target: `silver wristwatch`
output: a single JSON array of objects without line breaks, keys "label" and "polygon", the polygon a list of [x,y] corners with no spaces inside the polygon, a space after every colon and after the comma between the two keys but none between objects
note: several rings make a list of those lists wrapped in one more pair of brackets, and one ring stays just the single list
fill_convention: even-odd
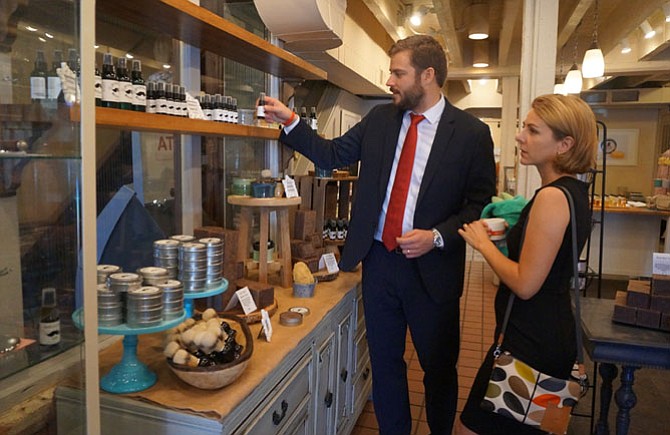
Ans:
[{"label": "silver wristwatch", "polygon": [[440,232],[435,228],[432,229],[433,237],[433,246],[436,248],[440,249],[444,247],[444,241]]}]

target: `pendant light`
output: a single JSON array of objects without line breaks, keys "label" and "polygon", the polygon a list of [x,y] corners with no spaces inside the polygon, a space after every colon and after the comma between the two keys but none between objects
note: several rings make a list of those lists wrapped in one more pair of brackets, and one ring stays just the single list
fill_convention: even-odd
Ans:
[{"label": "pendant light", "polygon": [[653,38],[656,34],[656,32],[652,27],[648,20],[644,20],[640,25],[640,28],[643,34],[645,39],[649,39]]},{"label": "pendant light", "polygon": [[482,2],[480,3],[475,3],[470,5],[468,17],[468,38],[474,40],[480,40],[489,38],[488,4],[483,2]]},{"label": "pendant light", "polygon": [[579,24],[574,33],[575,42],[574,46],[573,57],[573,64],[568,73],[565,79],[564,86],[564,92],[571,94],[580,94],[582,87],[582,75],[576,63],[577,58],[578,38],[578,32]]},{"label": "pendant light", "polygon": [[605,67],[603,54],[598,44],[598,11],[599,1],[595,1],[593,38],[591,45],[585,54],[582,64],[582,74],[584,78],[594,78],[603,76]]}]

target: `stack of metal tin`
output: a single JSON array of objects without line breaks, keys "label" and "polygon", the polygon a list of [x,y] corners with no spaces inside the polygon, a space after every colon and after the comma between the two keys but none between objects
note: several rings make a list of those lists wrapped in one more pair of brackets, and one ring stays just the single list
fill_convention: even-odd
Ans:
[{"label": "stack of metal tin", "polygon": [[183,284],[184,292],[200,292],[206,290],[207,274],[207,247],[205,244],[196,242],[183,242],[179,248],[179,279]]},{"label": "stack of metal tin", "polygon": [[183,314],[184,304],[183,286],[181,282],[177,280],[169,279],[154,285],[163,291],[163,320],[169,320],[174,319],[179,317]]},{"label": "stack of metal tin", "polygon": [[136,273],[122,272],[110,274],[107,280],[107,285],[110,290],[120,295],[122,302],[124,302],[129,291],[141,287],[142,283],[142,277]]},{"label": "stack of metal tin", "polygon": [[222,282],[223,248],[223,243],[222,239],[214,237],[203,238],[198,241],[206,246],[207,269],[206,276],[206,287],[209,289],[213,289],[219,287]]},{"label": "stack of metal tin", "polygon": [[157,287],[151,286],[144,286],[129,290],[127,294],[126,311],[126,324],[130,327],[149,327],[159,325],[163,319],[163,290]]},{"label": "stack of metal tin", "polygon": [[137,272],[143,279],[143,286],[156,286],[156,284],[161,283],[168,279],[168,272],[166,268],[153,266],[143,267],[138,269]]},{"label": "stack of metal tin", "polygon": [[177,278],[178,272],[178,257],[179,247],[181,243],[177,240],[169,239],[165,239],[159,240],[153,242],[154,262],[155,267],[161,267],[167,270],[167,279],[173,279]]},{"label": "stack of metal tin", "polygon": [[97,266],[97,284],[107,284],[107,277],[112,274],[122,272],[121,266],[101,264]]},{"label": "stack of metal tin", "polygon": [[181,235],[176,235],[170,236],[170,239],[175,240],[181,243],[191,242],[195,241],[195,236],[190,235],[180,234]]},{"label": "stack of metal tin", "polygon": [[98,324],[101,326],[116,326],[122,324],[124,320],[123,315],[124,311],[120,293],[117,293],[108,288],[106,284],[99,284],[97,286],[98,314]]}]

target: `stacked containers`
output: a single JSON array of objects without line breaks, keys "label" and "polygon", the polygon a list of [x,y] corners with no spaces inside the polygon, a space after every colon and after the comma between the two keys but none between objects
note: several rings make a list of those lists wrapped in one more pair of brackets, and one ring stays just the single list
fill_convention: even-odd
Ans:
[{"label": "stacked containers", "polygon": [[171,320],[180,317],[183,313],[184,306],[183,287],[182,283],[177,280],[169,279],[154,285],[163,291],[163,320]]},{"label": "stacked containers", "polygon": [[206,287],[209,289],[213,289],[219,287],[222,282],[223,249],[223,243],[222,239],[214,237],[203,238],[198,241],[206,246],[206,270],[207,268],[206,277]]},{"label": "stacked containers", "polygon": [[170,239],[175,240],[181,243],[183,243],[195,241],[195,237],[191,235],[186,235],[182,234],[180,235],[174,235],[170,237]]},{"label": "stacked containers", "polygon": [[104,284],[98,284],[97,287],[98,309],[98,322],[99,326],[116,326],[123,323],[123,304],[121,298],[121,294],[113,291]]},{"label": "stacked containers", "polygon": [[149,267],[143,267],[137,270],[137,273],[142,276],[143,280],[143,285],[148,286],[154,286],[159,283],[164,282],[168,277],[168,270],[162,267]]},{"label": "stacked containers", "polygon": [[136,273],[120,272],[109,275],[107,283],[109,289],[119,295],[122,303],[125,303],[127,293],[131,290],[141,287],[142,283],[142,277]]},{"label": "stacked containers", "polygon": [[129,327],[149,327],[159,325],[163,319],[163,293],[162,289],[152,286],[145,286],[137,288],[129,289],[127,293],[126,316],[126,322]]},{"label": "stacked containers", "polygon": [[177,240],[171,239],[166,239],[162,240],[158,240],[153,242],[154,254],[154,266],[161,267],[167,270],[167,279],[173,279],[177,278],[178,272],[178,257],[179,247],[181,243]]},{"label": "stacked containers", "polygon": [[205,244],[196,242],[183,242],[179,248],[179,279],[183,284],[184,292],[200,292],[205,290],[207,279],[207,247]]},{"label": "stacked containers", "polygon": [[107,284],[107,277],[112,274],[122,272],[121,266],[101,264],[97,266],[97,284]]}]

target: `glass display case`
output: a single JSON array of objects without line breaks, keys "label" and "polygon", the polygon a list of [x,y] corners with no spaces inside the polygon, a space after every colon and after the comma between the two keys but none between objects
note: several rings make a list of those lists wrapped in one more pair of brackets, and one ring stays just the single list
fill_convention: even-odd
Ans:
[{"label": "glass display case", "polygon": [[[80,92],[82,55],[89,56],[88,47],[82,52],[82,17],[85,12],[92,18],[93,8],[71,0],[16,0],[0,4],[0,239],[2,243],[0,256],[0,416],[11,416],[13,408],[38,393],[51,391],[55,386],[64,383],[84,385],[86,369],[84,332],[73,325],[71,315],[77,307],[84,304],[84,284],[88,279],[82,273],[85,262],[95,258],[85,246],[95,246],[94,233],[84,230],[83,219],[86,207],[95,207],[82,180],[96,159],[86,163],[81,112],[94,103],[92,99],[82,101]],[[53,431],[54,421],[37,420],[37,430]],[[85,409],[81,407],[81,420],[86,421]]]}]

